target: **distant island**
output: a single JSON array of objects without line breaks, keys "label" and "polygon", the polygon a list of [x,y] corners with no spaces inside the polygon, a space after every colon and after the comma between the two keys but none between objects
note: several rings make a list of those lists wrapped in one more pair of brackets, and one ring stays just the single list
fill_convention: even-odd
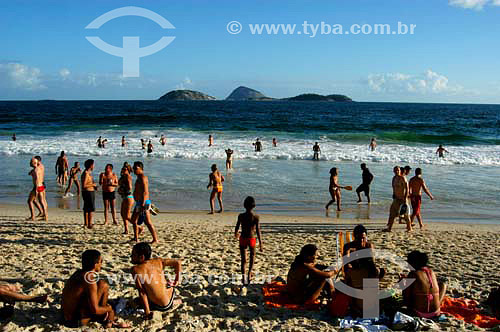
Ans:
[{"label": "distant island", "polygon": [[[274,101],[278,100],[293,101],[313,101],[336,102],[352,102],[353,100],[347,96],[339,94],[323,95],[311,93],[296,95],[298,96],[279,99],[268,97],[263,94],[259,91],[247,87],[241,86],[232,91],[228,97],[224,100],[231,101]],[[198,91],[188,90],[172,90],[161,97],[157,100],[164,101],[210,101],[217,100],[216,98]]]},{"label": "distant island", "polygon": [[187,90],[174,90],[167,93],[158,99],[161,101],[180,101],[201,100],[205,101],[208,100],[216,100],[216,98],[206,94],[197,91]]}]

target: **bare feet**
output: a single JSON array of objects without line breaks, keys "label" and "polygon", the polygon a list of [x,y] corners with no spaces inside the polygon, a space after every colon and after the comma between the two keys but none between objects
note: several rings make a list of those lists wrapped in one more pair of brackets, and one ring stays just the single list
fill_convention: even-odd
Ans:
[{"label": "bare feet", "polygon": [[223,209],[221,209],[216,213],[222,213],[223,211]]}]

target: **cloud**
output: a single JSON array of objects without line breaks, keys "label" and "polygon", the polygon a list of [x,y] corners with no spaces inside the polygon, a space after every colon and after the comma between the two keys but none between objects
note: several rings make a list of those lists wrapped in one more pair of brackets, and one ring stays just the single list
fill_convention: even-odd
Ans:
[{"label": "cloud", "polygon": [[64,80],[68,79],[71,74],[71,72],[66,68],[62,68],[59,72],[60,77]]},{"label": "cloud", "polygon": [[462,86],[454,84],[449,84],[449,79],[445,76],[437,73],[429,69],[425,73],[418,75],[413,75],[398,73],[370,74],[366,82],[372,91],[382,93],[401,93],[424,94],[453,94],[463,90]]},{"label": "cloud", "polygon": [[449,5],[457,7],[460,7],[465,9],[482,10],[485,6],[490,4],[494,6],[500,6],[500,0],[449,0]]},{"label": "cloud", "polygon": [[39,90],[47,88],[43,83],[42,76],[40,69],[33,67],[28,66],[20,63],[14,63],[0,63],[0,86],[8,88],[16,88],[26,90]]},{"label": "cloud", "polygon": [[178,89],[183,90],[192,85],[194,85],[193,84],[192,80],[188,77],[185,77],[182,82],[176,85],[175,88]]}]

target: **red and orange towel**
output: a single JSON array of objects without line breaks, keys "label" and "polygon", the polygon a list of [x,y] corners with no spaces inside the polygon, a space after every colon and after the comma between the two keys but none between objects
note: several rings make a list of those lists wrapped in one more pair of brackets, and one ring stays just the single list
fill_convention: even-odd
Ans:
[{"label": "red and orange towel", "polygon": [[315,303],[301,305],[293,303],[285,292],[286,288],[286,284],[282,282],[277,281],[273,281],[270,283],[266,283],[262,288],[264,299],[265,305],[272,308],[286,308],[292,310],[320,310],[320,305],[319,301]]},{"label": "red and orange towel", "polygon": [[493,317],[481,314],[479,308],[477,308],[478,304],[476,301],[467,299],[458,298],[453,298],[445,297],[442,304],[440,309],[442,313],[450,315],[457,319],[470,323],[482,328],[491,328],[500,325],[500,320]]}]

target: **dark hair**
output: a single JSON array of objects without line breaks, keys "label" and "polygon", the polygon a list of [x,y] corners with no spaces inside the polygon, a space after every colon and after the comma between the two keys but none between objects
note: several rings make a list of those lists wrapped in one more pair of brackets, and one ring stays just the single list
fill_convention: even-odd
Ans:
[{"label": "dark hair", "polygon": [[83,252],[82,257],[82,268],[84,271],[88,271],[92,270],[99,261],[100,256],[101,258],[101,253],[97,250],[87,250]]},{"label": "dark hair", "polygon": [[213,171],[217,170],[217,165],[216,164],[212,164],[211,169]]},{"label": "dark hair", "polygon": [[141,168],[143,171],[144,167],[144,166],[142,162],[141,161],[137,161],[133,163],[135,164],[133,166],[134,170],[136,168]]},{"label": "dark hair", "polygon": [[335,167],[330,169],[330,174],[334,175],[338,175],[337,170],[337,168]]},{"label": "dark hair", "polygon": [[255,208],[256,205],[255,200],[252,196],[248,196],[244,201],[243,206],[244,204],[245,209],[250,210],[254,208]]},{"label": "dark hair", "polygon": [[89,159],[85,161],[84,165],[85,169],[89,169],[94,163],[94,160],[93,159]]},{"label": "dark hair", "polygon": [[363,225],[359,224],[354,228],[353,233],[354,237],[356,237],[362,235],[363,233],[367,233],[367,230]]},{"label": "dark hair", "polygon": [[363,163],[359,166],[362,168],[366,168],[366,163]]},{"label": "dark hair", "polygon": [[105,168],[110,167],[112,168],[110,169],[113,169],[113,165],[111,164],[107,164]]},{"label": "dark hair", "polygon": [[60,156],[64,156],[65,152],[63,151],[61,151]]},{"label": "dark hair", "polygon": [[41,162],[42,160],[41,156],[38,156],[38,155],[34,157],[36,159]]},{"label": "dark hair", "polygon": [[74,167],[78,166],[76,165],[80,163],[77,161],[74,163]]},{"label": "dark hair", "polygon": [[421,175],[422,173],[422,169],[420,168],[416,168],[415,171],[416,176],[417,175]]},{"label": "dark hair", "polygon": [[300,254],[296,256],[294,261],[291,266],[292,270],[293,269],[304,263],[306,258],[312,256],[316,253],[318,249],[316,245],[312,244],[307,244],[301,248]]},{"label": "dark hair", "polygon": [[142,243],[135,244],[133,248],[133,252],[134,250],[138,256],[145,256],[143,257],[147,260],[151,258],[152,250],[149,244],[145,242],[140,242]]},{"label": "dark hair", "polygon": [[411,252],[410,252],[407,257],[407,262],[417,271],[426,266],[427,266],[428,262],[428,258],[427,254],[416,250]]}]

